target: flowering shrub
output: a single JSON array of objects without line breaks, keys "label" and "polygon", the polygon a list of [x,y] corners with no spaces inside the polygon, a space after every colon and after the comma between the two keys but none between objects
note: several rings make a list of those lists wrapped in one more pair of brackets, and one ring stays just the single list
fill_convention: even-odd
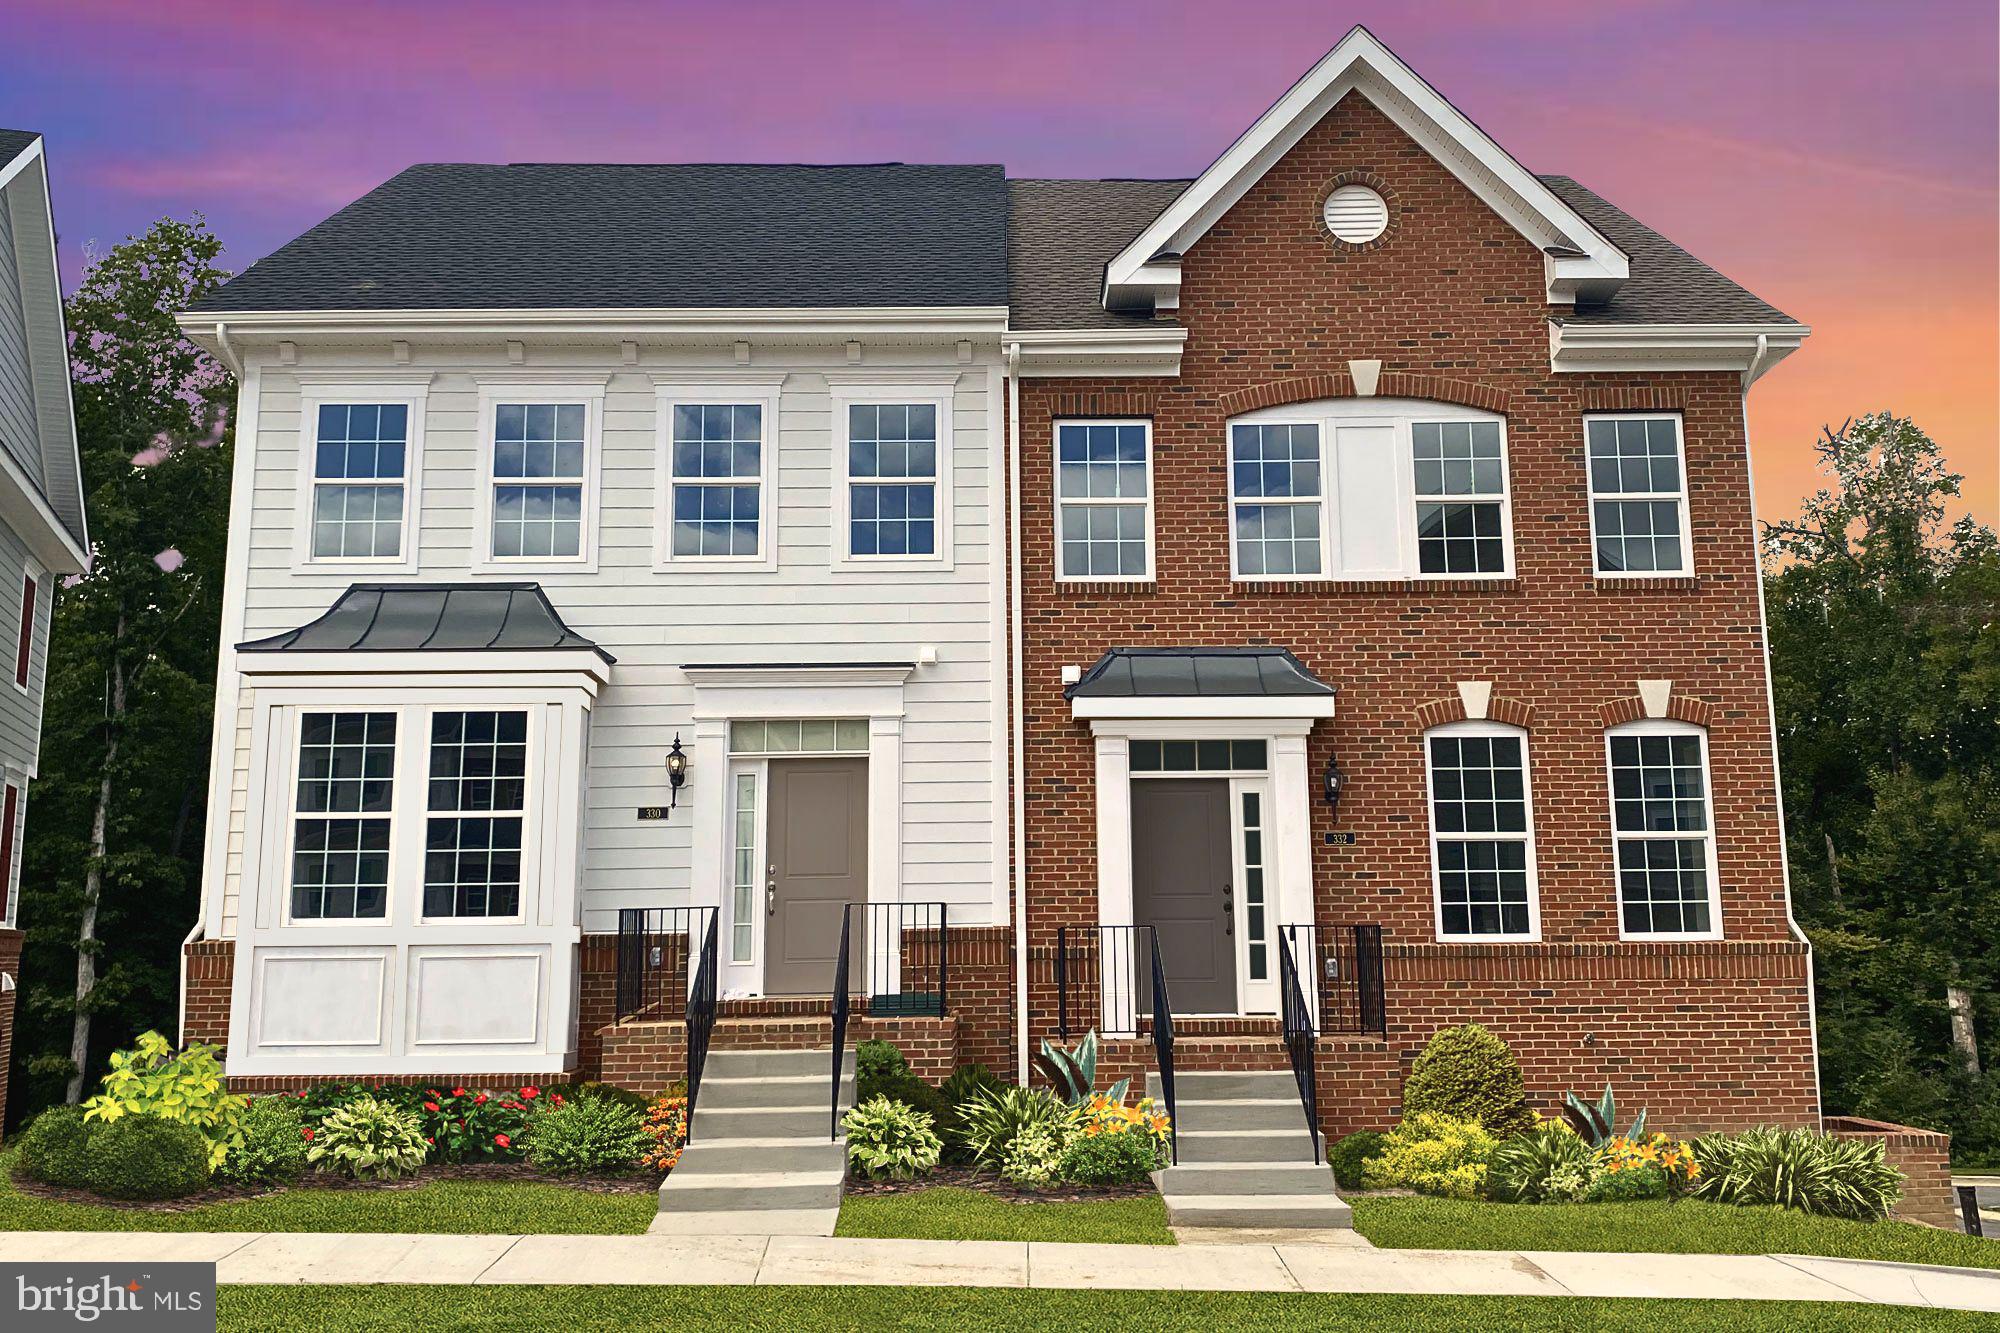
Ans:
[{"label": "flowering shrub", "polygon": [[1429,1112],[1409,1115],[1384,1139],[1380,1155],[1365,1162],[1363,1183],[1369,1188],[1407,1188],[1422,1193],[1465,1199],[1479,1198],[1485,1190],[1489,1163],[1499,1143],[1477,1120],[1461,1119],[1439,1113]]},{"label": "flowering shrub", "polygon": [[426,1087],[414,1110],[433,1160],[456,1163],[521,1157],[530,1117],[543,1106],[560,1106],[566,1100],[558,1093],[545,1098],[540,1088],[526,1084],[510,1091],[492,1091],[456,1085],[448,1089]]},{"label": "flowering shrub", "polygon": [[640,1158],[641,1164],[664,1174],[676,1165],[685,1146],[687,1135],[687,1099],[685,1095],[668,1094],[655,1100],[646,1114],[641,1130],[649,1142]]},{"label": "flowering shrub", "polygon": [[[1684,1197],[1690,1193],[1701,1173],[1701,1166],[1686,1143],[1670,1140],[1664,1133],[1655,1133],[1642,1140],[1614,1135],[1597,1150],[1596,1159],[1606,1181],[1632,1175],[1634,1181],[1621,1187],[1598,1186],[1596,1193],[1613,1187],[1620,1197]],[[1654,1189],[1648,1193],[1632,1193],[1642,1188]],[[1655,1175],[1659,1180],[1656,1188],[1652,1183]]]},{"label": "flowering shrub", "polygon": [[215,1046],[195,1042],[177,1054],[170,1042],[156,1031],[140,1035],[133,1050],[115,1052],[109,1057],[110,1068],[101,1081],[102,1093],[83,1104],[86,1120],[111,1122],[130,1114],[147,1114],[188,1124],[200,1134],[207,1146],[208,1169],[213,1173],[243,1139],[243,1101],[224,1090],[222,1067]]}]

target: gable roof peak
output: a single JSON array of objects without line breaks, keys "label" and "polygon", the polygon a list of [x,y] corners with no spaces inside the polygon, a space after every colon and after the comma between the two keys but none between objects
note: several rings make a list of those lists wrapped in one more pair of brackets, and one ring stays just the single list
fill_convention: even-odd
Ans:
[{"label": "gable roof peak", "polygon": [[1550,302],[1607,300],[1628,275],[1627,255],[1426,82],[1365,26],[1356,25],[1246,130],[1198,179],[1105,267],[1103,303],[1111,310],[1172,309],[1178,305],[1179,270],[1169,257],[1183,255],[1348,93],[1358,91],[1544,253]]}]

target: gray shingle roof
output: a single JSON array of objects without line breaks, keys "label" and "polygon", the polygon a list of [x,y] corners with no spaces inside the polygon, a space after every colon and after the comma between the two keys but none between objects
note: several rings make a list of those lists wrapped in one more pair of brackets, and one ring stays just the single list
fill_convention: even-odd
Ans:
[{"label": "gray shingle roof", "polygon": [[609,664],[616,660],[600,646],[567,627],[538,584],[478,584],[352,585],[324,614],[298,629],[237,645],[241,652],[543,651],[562,649],[587,649]]},{"label": "gray shingle roof", "polygon": [[1538,178],[1630,258],[1629,276],[1609,303],[1580,307],[1563,321],[1597,325],[1683,323],[1742,324],[1792,323],[1796,321],[1568,177],[1545,175]]},{"label": "gray shingle roof", "polygon": [[999,166],[655,164],[430,164],[411,167],[243,272],[196,308],[202,311],[415,309],[1003,306],[1007,299],[1005,255],[1006,184]]},{"label": "gray shingle roof", "polygon": [[33,131],[0,128],[0,166],[10,162],[41,136]]},{"label": "gray shingle roof", "polygon": [[1108,312],[1101,303],[1104,266],[1147,227],[1191,182],[1186,180],[1088,179],[1075,180],[1023,179],[1009,181],[1010,208],[1008,261],[1012,328],[1027,330],[1117,329],[1154,323],[1152,316]]},{"label": "gray shingle roof", "polygon": [[1109,651],[1065,691],[1065,698],[1331,696],[1336,690],[1312,674],[1289,650],[1275,647],[1197,647],[1193,648],[1120,648]]}]

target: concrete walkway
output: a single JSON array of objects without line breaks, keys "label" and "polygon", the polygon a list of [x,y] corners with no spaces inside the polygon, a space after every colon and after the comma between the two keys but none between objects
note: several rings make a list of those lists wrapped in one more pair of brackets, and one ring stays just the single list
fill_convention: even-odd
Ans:
[{"label": "concrete walkway", "polygon": [[2000,1272],[1793,1256],[1383,1250],[1349,1244],[1269,1243],[1161,1246],[757,1236],[0,1232],[0,1262],[97,1260],[111,1262],[214,1261],[224,1284],[854,1285],[1693,1298],[1862,1302],[2000,1312]]}]

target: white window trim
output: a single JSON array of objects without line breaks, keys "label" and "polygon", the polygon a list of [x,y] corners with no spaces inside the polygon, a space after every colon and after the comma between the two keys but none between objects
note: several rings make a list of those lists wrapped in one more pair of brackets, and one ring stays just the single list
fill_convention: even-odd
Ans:
[{"label": "white window trim", "polygon": [[[834,572],[891,571],[950,571],[954,568],[953,525],[955,498],[952,443],[956,372],[945,382],[915,378],[894,382],[850,381],[829,376],[831,513],[830,564]],[[937,436],[936,446],[935,553],[929,556],[857,556],[851,553],[851,478],[849,470],[848,408],[869,404],[931,405],[936,408]]]},{"label": "white window trim", "polygon": [[[1708,733],[1701,726],[1673,720],[1645,719],[1608,728],[1605,734],[1605,765],[1607,816],[1611,831],[1611,873],[1614,904],[1622,941],[1686,941],[1719,940],[1724,937],[1721,901]],[[1691,838],[1686,831],[1635,832],[1617,829],[1611,746],[1612,738],[1623,735],[1695,735],[1700,748],[1705,823],[1706,865],[1710,929],[1702,932],[1629,932],[1625,930],[1622,891],[1619,881],[1618,846],[1622,839],[1683,841]]]},{"label": "white window trim", "polygon": [[[1051,476],[1053,525],[1055,535],[1054,564],[1056,582],[1060,584],[1087,583],[1146,583],[1156,580],[1157,572],[1154,447],[1152,421],[1146,418],[1060,418],[1053,423],[1050,440],[1053,469]],[[1145,495],[1143,502],[1120,498],[1066,498],[1061,493],[1060,431],[1066,426],[1140,426],[1145,434]],[[1135,575],[1072,575],[1063,573],[1062,514],[1064,506],[1088,507],[1143,508],[1145,571]]]},{"label": "white window trim", "polygon": [[[602,480],[602,430],[608,374],[592,373],[568,378],[554,377],[522,378],[478,377],[478,435],[474,444],[478,465],[472,573],[517,576],[525,572],[572,572],[593,573],[597,571]],[[569,557],[545,556],[498,557],[493,554],[492,538],[495,480],[493,471],[497,406],[502,403],[581,404],[585,407],[582,526],[578,555]]]},{"label": "white window trim", "polygon": [[[39,627],[48,608],[47,569],[31,557],[23,561],[22,585],[15,617],[17,633],[15,669],[9,672],[16,693],[24,697],[32,696],[35,685],[34,646]],[[27,639],[27,680],[21,680],[18,665],[20,646],[19,637],[24,631]],[[35,588],[35,604],[32,617],[27,615],[25,585],[31,581]]]},{"label": "white window trim", "polygon": [[[1497,722],[1469,720],[1439,725],[1421,734],[1425,780],[1426,819],[1430,849],[1434,931],[1439,942],[1475,944],[1540,942],[1542,937],[1539,903],[1538,867],[1533,796],[1531,737],[1525,729]],[[1522,748],[1523,799],[1525,812],[1525,875],[1529,930],[1525,933],[1450,933],[1445,931],[1439,851],[1440,835],[1436,826],[1435,783],[1429,740],[1440,735],[1519,738]],[[1511,841],[1512,835],[1450,834],[1451,841]]]},{"label": "white window trim", "polygon": [[[1587,413],[1583,417],[1585,488],[1592,571],[1596,578],[1670,579],[1693,576],[1694,569],[1683,413],[1676,411],[1623,411]],[[1670,419],[1674,424],[1676,462],[1681,484],[1677,492],[1600,492],[1595,488],[1591,465],[1589,427],[1594,420],[1631,420]],[[1600,500],[1658,501],[1672,499],[1678,507],[1682,569],[1674,570],[1605,570],[1598,565],[1598,537],[1595,520],[1596,504]]]},{"label": "white window trim", "polygon": [[[428,373],[421,383],[391,380],[314,383],[301,381],[296,536],[292,565],[294,572],[365,573],[371,577],[418,573],[423,449],[429,382]],[[314,495],[316,486],[317,421],[322,405],[402,405],[408,409],[408,435],[405,446],[403,518],[398,557],[320,557],[313,554]]]},{"label": "white window trim", "polygon": [[[782,442],[781,389],[786,372],[766,372],[731,378],[711,376],[695,381],[660,375],[654,376],[656,416],[655,570],[665,572],[692,568],[768,572],[777,570],[779,545],[779,461]],[[754,404],[762,409],[763,428],[760,448],[758,553],[751,556],[698,556],[673,554],[672,542],[674,474],[672,468],[673,423],[676,406]]]},{"label": "white window trim", "polygon": [[[422,792],[411,798],[419,802],[413,816],[419,821],[421,834],[414,856],[414,877],[409,881],[416,898],[413,911],[418,925],[508,926],[526,924],[538,887],[534,877],[540,862],[537,792],[547,784],[541,756],[544,743],[543,710],[527,703],[513,705],[481,702],[408,708],[404,712],[421,725],[421,753]],[[510,915],[426,915],[425,908],[426,875],[423,860],[428,843],[428,826],[433,817],[453,819],[478,818],[482,812],[432,811],[429,798],[432,717],[441,712],[522,712],[526,714],[524,790],[519,816],[523,825],[519,852],[521,880],[517,895],[517,911]],[[497,817],[511,817],[516,811],[498,812]]]},{"label": "white window trim", "polygon": [[[1513,485],[1508,420],[1504,415],[1454,404],[1415,399],[1353,398],[1326,400],[1261,409],[1229,418],[1224,424],[1224,462],[1227,475],[1229,568],[1233,582],[1276,583],[1447,581],[1473,583],[1515,579],[1517,567],[1512,520]],[[1499,426],[1504,493],[1499,499],[1504,563],[1502,570],[1470,573],[1423,572],[1419,566],[1412,426],[1416,423],[1494,422]],[[1239,565],[1233,431],[1238,425],[1288,425],[1315,425],[1320,435],[1321,574],[1313,575],[1281,574],[1245,574]],[[1336,426],[1386,425],[1394,430],[1396,484],[1393,499],[1399,514],[1399,571],[1348,572],[1335,566],[1339,543],[1333,448]],[[1243,497],[1241,503],[1265,503],[1263,497]],[[1269,503],[1299,503],[1280,498]]]},{"label": "white window trim", "polygon": [[15,815],[11,848],[0,848],[0,856],[6,856],[6,914],[0,925],[13,929],[17,924],[19,915],[28,785],[27,774],[10,767],[0,773],[0,782],[6,790],[14,793]]},{"label": "white window trim", "polygon": [[[403,837],[403,803],[414,780],[427,787],[427,764],[420,780],[405,742],[412,722],[411,709],[394,706],[306,705],[295,707],[287,718],[282,743],[284,781],[282,851],[275,865],[278,881],[278,919],[285,929],[316,930],[387,928],[397,919],[397,885],[409,883],[403,874],[409,839]],[[391,807],[386,813],[340,812],[301,812],[297,806],[304,715],[324,712],[334,714],[392,713],[395,717],[395,747],[391,777]],[[293,879],[296,863],[298,828],[301,817],[323,821],[387,819],[389,826],[388,873],[383,912],[380,916],[298,917],[294,914]],[[419,898],[421,894],[421,862],[416,867]],[[415,842],[420,852],[424,841],[420,836]]]}]

